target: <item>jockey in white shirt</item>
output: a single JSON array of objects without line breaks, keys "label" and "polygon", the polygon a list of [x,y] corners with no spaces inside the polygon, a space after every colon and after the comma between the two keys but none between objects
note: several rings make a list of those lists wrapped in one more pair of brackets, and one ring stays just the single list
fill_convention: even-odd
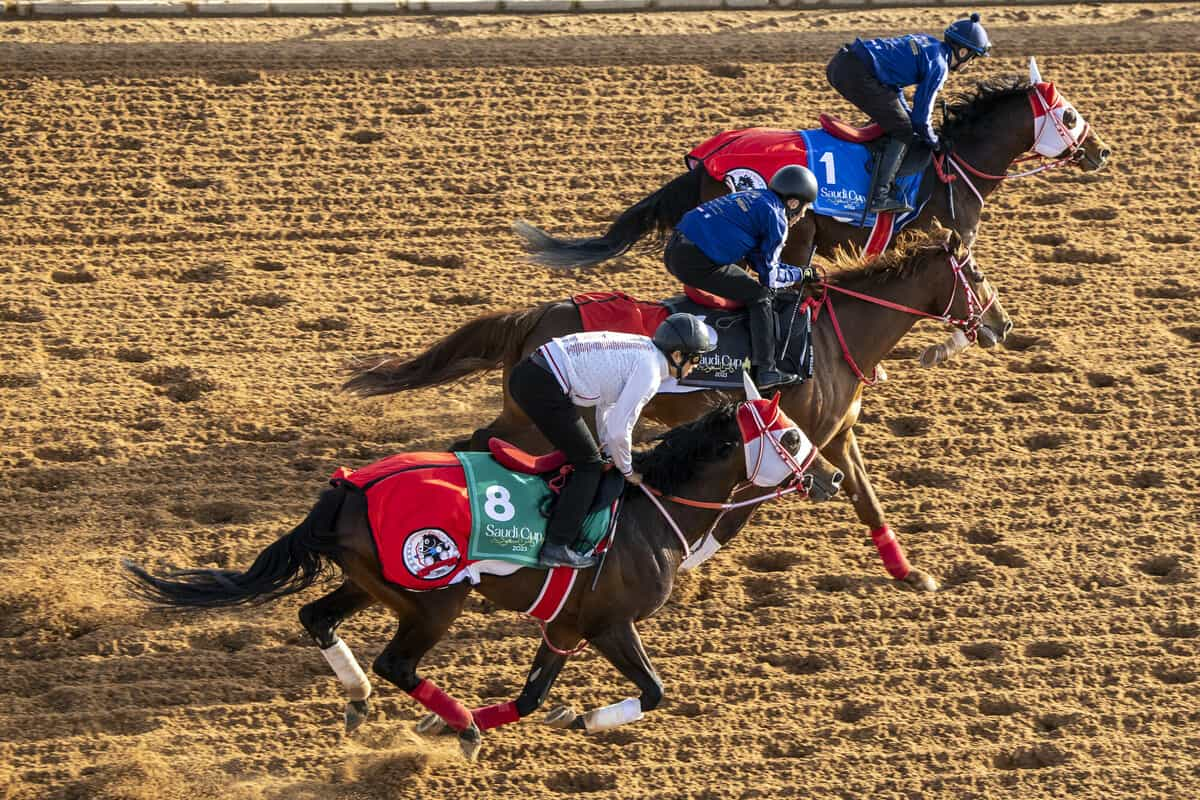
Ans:
[{"label": "jockey in white shirt", "polygon": [[511,396],[555,448],[563,451],[574,470],[561,491],[546,528],[546,536],[540,556],[540,565],[584,568],[594,564],[594,559],[577,554],[569,547],[577,537],[600,482],[603,466],[601,451],[576,406],[596,407],[596,427],[602,444],[616,466],[630,483],[640,483],[641,476],[632,469],[632,432],[643,407],[656,394],[663,379],[673,373],[681,381],[705,353],[715,349],[715,340],[707,326],[693,314],[672,314],[658,327],[653,338],[640,335],[610,332],[585,332],[552,339],[514,367],[508,381]]}]

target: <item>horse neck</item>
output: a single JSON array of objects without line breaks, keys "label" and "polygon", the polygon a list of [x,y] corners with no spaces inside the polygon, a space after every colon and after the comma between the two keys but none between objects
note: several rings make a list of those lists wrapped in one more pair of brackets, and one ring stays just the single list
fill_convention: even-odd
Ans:
[{"label": "horse neck", "polygon": [[[672,495],[684,499],[714,503],[725,503],[738,483],[744,478],[743,451],[740,446],[729,457],[713,463],[700,470],[696,476],[675,489]],[[659,501],[689,543],[693,544],[723,516],[723,512],[719,510],[699,508],[672,501],[664,496]],[[654,514],[659,524],[655,528],[664,541],[678,543],[677,539],[668,522],[658,510],[654,509]],[[741,515],[742,509],[731,513]]]},{"label": "horse neck", "polygon": [[[875,367],[911,329],[919,317],[908,312],[891,309],[830,290],[829,297],[834,308],[847,350],[863,374],[870,376]],[[846,288],[877,298],[931,313],[937,294],[931,269],[925,268],[906,278],[892,278],[879,282],[868,279],[850,281]],[[818,329],[836,340],[836,334],[826,313]]]},{"label": "horse neck", "polygon": [[[1018,157],[1033,147],[1033,119],[1028,93],[1021,93],[1005,99],[990,113],[975,122],[968,130],[953,141],[953,153],[979,171],[994,175],[1003,175]],[[970,174],[970,180],[985,198],[1000,185],[1001,181],[984,179]],[[947,165],[945,171],[953,172],[953,168]]]}]

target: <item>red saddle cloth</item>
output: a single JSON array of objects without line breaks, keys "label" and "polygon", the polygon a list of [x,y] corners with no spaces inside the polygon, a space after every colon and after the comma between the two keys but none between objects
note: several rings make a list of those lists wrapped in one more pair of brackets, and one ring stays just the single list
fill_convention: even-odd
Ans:
[{"label": "red saddle cloth", "polygon": [[836,117],[828,114],[821,114],[818,119],[823,130],[835,137],[847,141],[857,143],[866,143],[877,140],[886,133],[878,123],[871,123],[861,128],[852,126]]},{"label": "red saddle cloth", "polygon": [[566,463],[566,455],[561,451],[556,451],[540,456],[535,456],[512,444],[497,437],[491,437],[488,442],[489,450],[496,461],[507,469],[521,473],[538,475],[558,469]]},{"label": "red saddle cloth", "polygon": [[702,164],[710,176],[717,181],[724,181],[731,170],[750,170],[758,174],[764,182],[769,182],[776,172],[783,167],[794,164],[808,166],[808,157],[805,141],[797,130],[756,127],[723,132],[696,147],[685,156],[685,162],[691,170]]},{"label": "red saddle cloth", "polygon": [[652,336],[659,325],[670,314],[664,305],[658,303],[638,300],[622,292],[609,292],[580,293],[572,298],[580,314],[584,331],[611,331]]},{"label": "red saddle cloth", "polygon": [[684,291],[685,295],[698,304],[704,306],[717,309],[735,309],[744,307],[744,303],[721,297],[701,289],[692,286],[684,285]]}]

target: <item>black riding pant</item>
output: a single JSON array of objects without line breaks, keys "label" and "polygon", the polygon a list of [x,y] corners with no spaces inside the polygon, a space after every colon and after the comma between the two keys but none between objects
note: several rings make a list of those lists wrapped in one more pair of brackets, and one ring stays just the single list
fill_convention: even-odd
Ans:
[{"label": "black riding pant", "polygon": [[602,478],[603,462],[599,447],[575,405],[563,390],[554,376],[545,366],[539,365],[540,358],[535,354],[520,361],[509,375],[509,393],[554,448],[563,451],[574,470],[562,489],[547,526],[545,543],[570,545],[581,532],[582,525]]},{"label": "black riding pant", "polygon": [[683,234],[675,232],[669,241],[664,254],[664,261],[669,272],[684,283],[722,297],[743,303],[748,311],[752,345],[752,364],[767,370],[775,370],[775,323],[771,291],[744,270],[734,265],[718,265]]},{"label": "black riding pant", "polygon": [[847,45],[841,48],[827,64],[827,77],[830,84],[844,97],[865,113],[874,121],[880,124],[887,134],[908,143],[914,134],[910,117],[899,99],[898,90],[884,85],[879,81],[872,68]]}]

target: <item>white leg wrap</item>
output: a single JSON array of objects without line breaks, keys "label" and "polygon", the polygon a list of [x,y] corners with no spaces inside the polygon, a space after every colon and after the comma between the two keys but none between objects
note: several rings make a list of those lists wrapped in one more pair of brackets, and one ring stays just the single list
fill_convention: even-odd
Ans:
[{"label": "white leg wrap", "polygon": [[346,689],[351,700],[365,700],[371,695],[371,684],[350,650],[343,640],[339,639],[334,645],[320,651]]},{"label": "white leg wrap", "polygon": [[640,720],[643,716],[640,699],[635,698],[628,698],[623,701],[587,712],[583,718],[585,729],[590,732],[606,730]]}]

